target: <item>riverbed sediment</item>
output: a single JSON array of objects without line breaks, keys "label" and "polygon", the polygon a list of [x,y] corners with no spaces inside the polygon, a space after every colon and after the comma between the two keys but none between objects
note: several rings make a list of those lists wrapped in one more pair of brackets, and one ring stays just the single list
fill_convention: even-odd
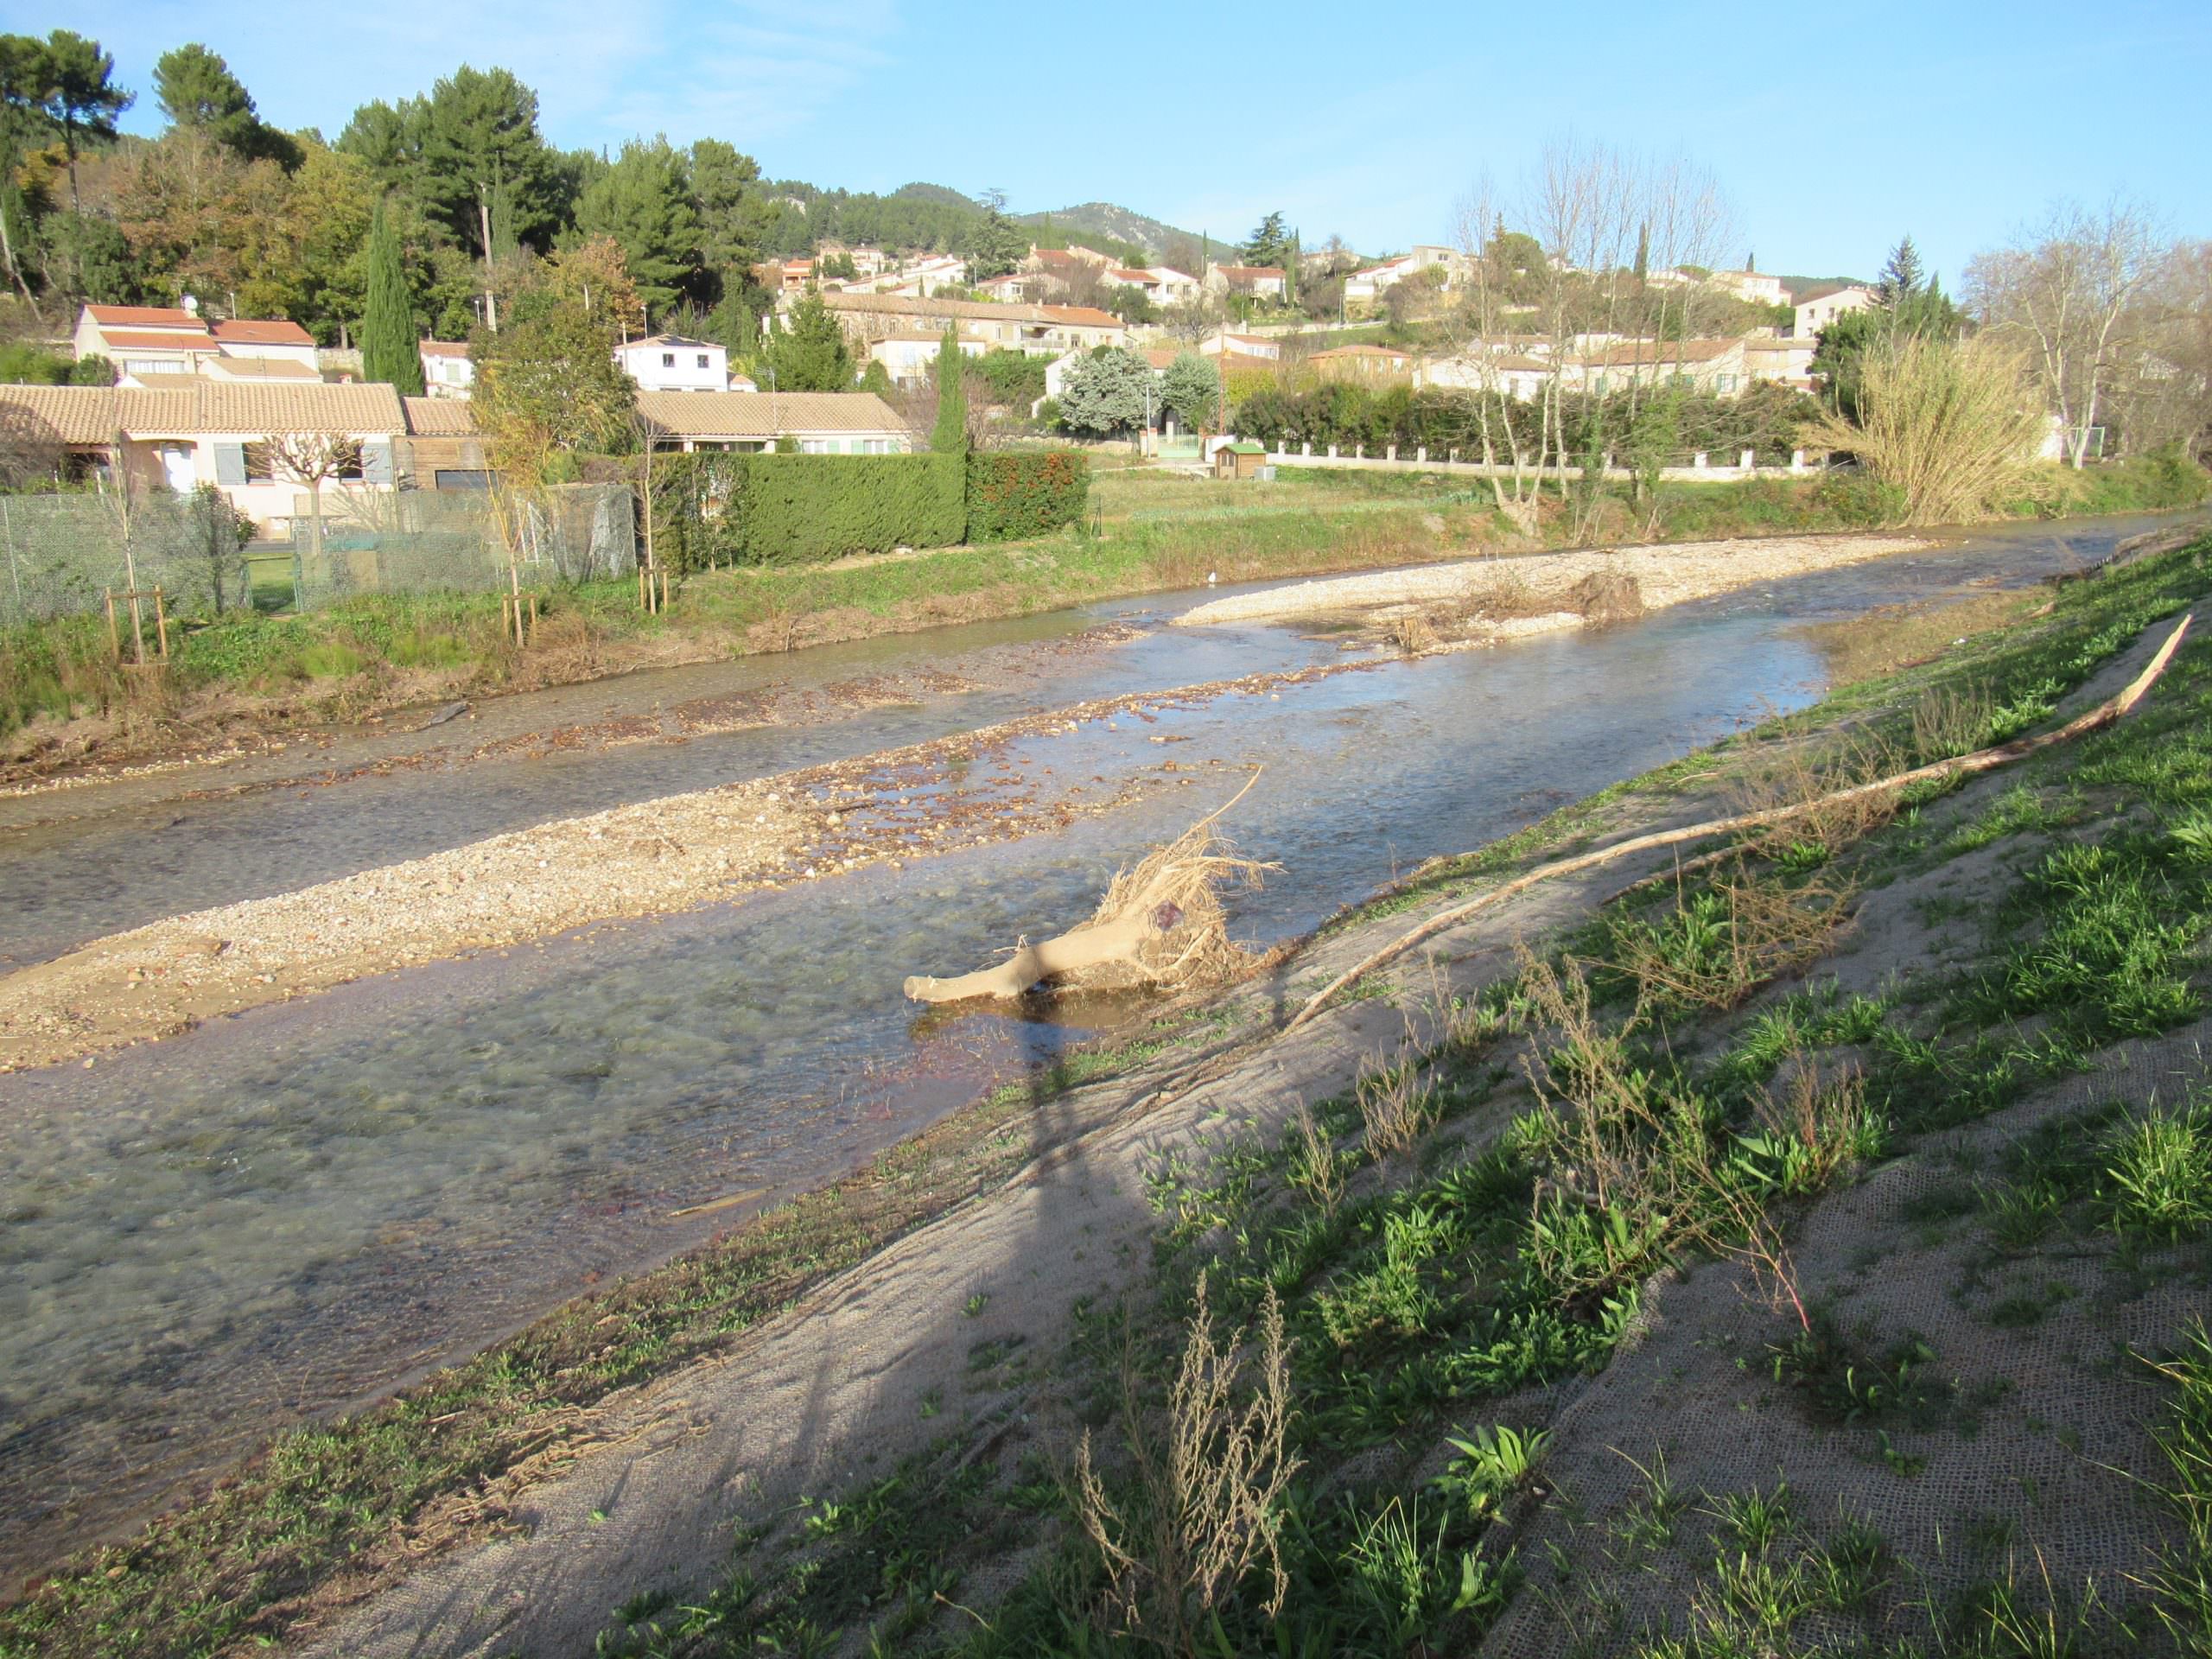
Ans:
[{"label": "riverbed sediment", "polygon": [[1612,574],[1634,580],[1646,608],[1661,608],[1735,589],[1905,553],[1932,545],[1925,537],[1899,535],[1846,535],[1751,539],[1613,548],[1465,560],[1446,564],[1371,572],[1294,584],[1210,601],[1178,616],[1178,623],[1192,626],[1270,620],[1397,607],[1460,603],[1509,584],[1521,590],[1518,599],[1538,614],[1522,622],[1549,617],[1554,627],[1577,626],[1580,619],[1564,604],[1537,610],[1546,601],[1565,600],[1581,582]]}]

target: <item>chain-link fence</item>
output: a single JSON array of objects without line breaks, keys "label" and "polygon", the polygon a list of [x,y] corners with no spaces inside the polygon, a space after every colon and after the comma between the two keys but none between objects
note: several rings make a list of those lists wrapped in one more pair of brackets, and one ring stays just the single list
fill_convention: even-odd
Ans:
[{"label": "chain-link fence", "polygon": [[100,610],[105,592],[161,588],[176,611],[203,614],[249,603],[287,603],[308,608],[355,594],[486,589],[507,585],[512,559],[523,587],[538,588],[628,575],[636,566],[632,495],[620,485],[561,486],[525,498],[484,492],[328,492],[323,496],[319,540],[308,498],[299,499],[290,547],[258,543],[240,552],[235,517],[219,494],[159,493],[0,495],[0,625]]},{"label": "chain-link fence", "polygon": [[313,503],[302,494],[291,519],[297,602],[306,608],[356,593],[489,589],[509,585],[511,563],[523,588],[537,588],[626,575],[635,569],[633,501],[628,487],[619,485],[562,486],[529,495],[480,491],[333,493],[323,501],[319,553]]}]

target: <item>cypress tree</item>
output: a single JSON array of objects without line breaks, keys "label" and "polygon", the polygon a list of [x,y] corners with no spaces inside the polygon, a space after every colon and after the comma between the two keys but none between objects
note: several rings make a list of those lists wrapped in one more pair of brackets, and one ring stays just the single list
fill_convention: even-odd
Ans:
[{"label": "cypress tree", "polygon": [[964,365],[953,327],[947,327],[935,365],[938,401],[930,447],[932,452],[964,454],[967,448],[967,401],[964,385]]},{"label": "cypress tree", "polygon": [[361,333],[364,374],[368,381],[391,383],[402,396],[422,396],[426,390],[398,243],[387,221],[382,202],[375,209],[370,238],[366,296]]}]

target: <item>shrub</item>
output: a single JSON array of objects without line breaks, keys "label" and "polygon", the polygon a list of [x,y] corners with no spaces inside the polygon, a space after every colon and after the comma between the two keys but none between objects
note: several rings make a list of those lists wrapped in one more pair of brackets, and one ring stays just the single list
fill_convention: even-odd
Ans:
[{"label": "shrub", "polygon": [[1080,521],[1089,492],[1088,462],[1079,452],[1058,450],[1042,452],[986,452],[969,456],[966,473],[966,538],[970,543],[1027,539]]},{"label": "shrub", "polygon": [[964,527],[963,458],[957,454],[931,454],[871,456],[702,454],[656,458],[652,493],[657,557],[674,569],[686,571],[721,563],[805,563],[905,546],[940,547],[960,542]]}]

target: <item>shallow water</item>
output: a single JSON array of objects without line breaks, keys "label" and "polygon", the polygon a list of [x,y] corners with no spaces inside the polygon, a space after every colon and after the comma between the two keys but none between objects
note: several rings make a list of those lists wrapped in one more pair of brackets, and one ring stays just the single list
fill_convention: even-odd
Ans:
[{"label": "shallow water", "polygon": [[[671,1214],[730,1193],[790,1192],[836,1174],[1085,1030],[993,1014],[919,1019],[898,987],[909,971],[964,972],[1009,941],[1079,918],[1113,871],[1265,771],[1229,826],[1243,850],[1285,867],[1263,891],[1232,901],[1241,937],[1280,938],[1427,857],[1478,846],[1579,797],[1820,693],[1821,664],[1796,631],[1803,620],[2067,567],[2139,526],[2072,527],[2065,539],[2021,532],[1681,607],[1632,626],[1399,664],[1011,744],[1005,765],[1041,778],[1154,780],[1133,806],[1048,835],[411,971],[245,1014],[109,1061],[0,1078],[0,1568],[28,1568],[288,1421],[341,1406],[478,1347],[607,1275],[658,1261],[746,1213]],[[275,799],[249,797],[166,831],[150,880],[188,885],[250,844],[292,873],[387,860],[517,822],[880,748],[1012,713],[1031,690],[980,693],[948,709],[878,710],[837,723],[437,775],[406,774]],[[1152,634],[1052,683],[1052,702],[1335,658],[1333,645],[1255,628]],[[84,928],[118,904],[112,872],[65,890],[16,939]]]}]

